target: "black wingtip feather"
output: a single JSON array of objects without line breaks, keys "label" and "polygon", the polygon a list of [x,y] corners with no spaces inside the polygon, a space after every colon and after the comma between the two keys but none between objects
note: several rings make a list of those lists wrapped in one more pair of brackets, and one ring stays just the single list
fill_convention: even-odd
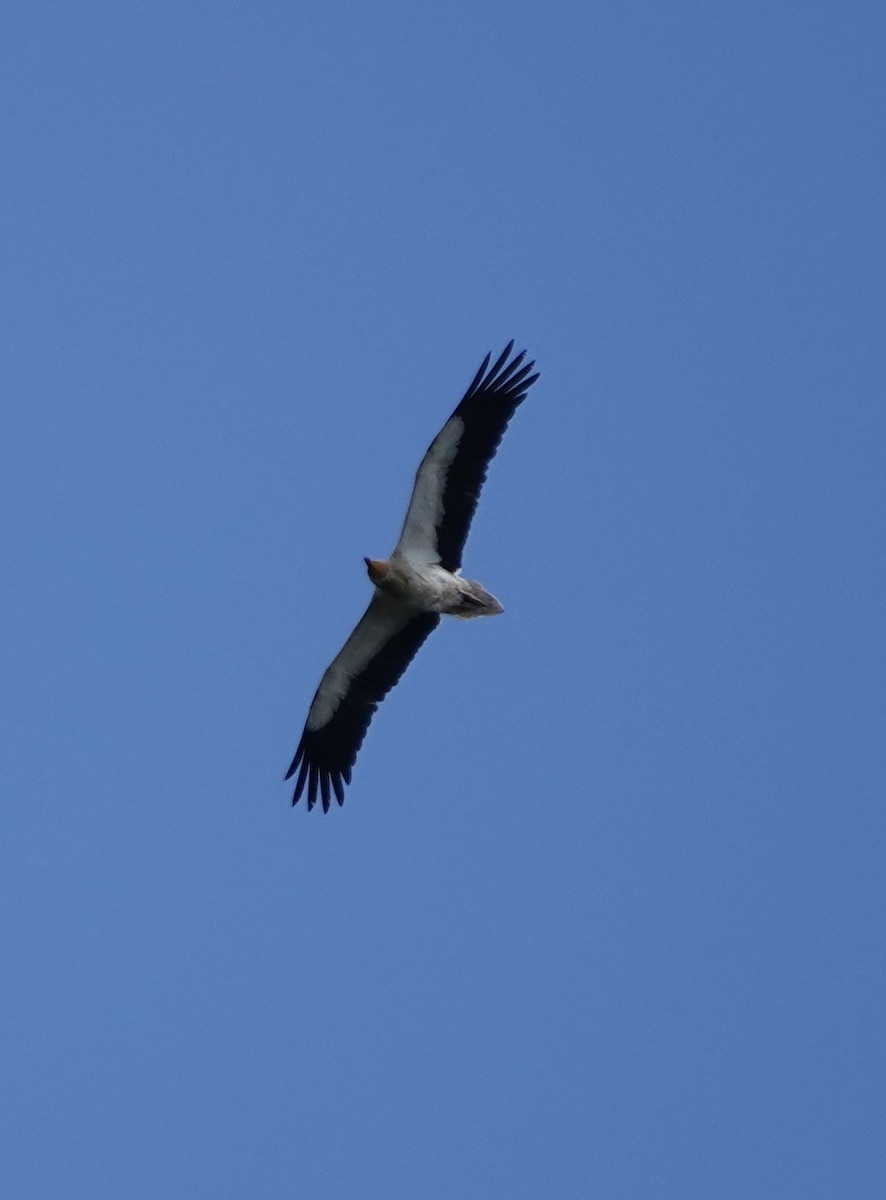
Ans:
[{"label": "black wingtip feather", "polygon": [[345,796],[344,788],[351,783],[352,766],[378,703],[399,680],[415,653],[440,620],[439,614],[421,612],[394,634],[362,671],[352,679],[349,688],[329,721],[318,729],[305,728],[295,758],[301,765],[292,800],[294,806],[307,791],[307,805],[309,812],[319,800],[325,813],[330,810],[333,792],[339,805],[343,805]]},{"label": "black wingtip feather", "polygon": [[470,395],[478,385],[483,377],[487,367],[491,359],[491,352],[488,352],[482,362],[467,390],[467,395]]},{"label": "black wingtip feather", "polygon": [[295,755],[289,768],[284,777],[284,781],[288,780],[295,772],[304,754],[304,738],[302,738],[300,742]]},{"label": "black wingtip feather", "polygon": [[298,777],[294,786],[292,802],[293,806],[297,803],[303,791],[309,767],[309,760],[304,756],[305,748],[305,739],[303,735],[298,750],[286,778],[290,778],[300,761],[300,769]]},{"label": "black wingtip feather", "polygon": [[437,530],[437,547],[442,567],[454,572],[460,568],[463,549],[488,468],[511,417],[539,375],[533,374],[534,360],[524,364],[526,350],[522,351],[508,362],[514,343],[512,339],[490,369],[486,369],[491,358],[489,354],[454,412],[465,423],[458,454],[449,468],[443,495],[443,518]]},{"label": "black wingtip feather", "polygon": [[308,779],[308,811],[312,810],[317,801],[318,779],[318,766],[313,761],[310,765]]},{"label": "black wingtip feather", "polygon": [[520,376],[524,372],[517,372],[526,354],[525,349],[513,359],[502,371],[496,381],[496,386],[502,387],[506,382],[510,382],[512,386],[518,381]]},{"label": "black wingtip feather", "polygon": [[494,365],[489,372],[484,382],[487,389],[492,388],[499,389],[505,384],[512,371],[522,360],[525,355],[525,350],[518,355],[512,363],[507,362],[514,343],[512,339],[505,348]]},{"label": "black wingtip feather", "polygon": [[506,362],[514,344],[513,338],[505,347],[495,364],[489,372],[488,382],[492,382]]}]

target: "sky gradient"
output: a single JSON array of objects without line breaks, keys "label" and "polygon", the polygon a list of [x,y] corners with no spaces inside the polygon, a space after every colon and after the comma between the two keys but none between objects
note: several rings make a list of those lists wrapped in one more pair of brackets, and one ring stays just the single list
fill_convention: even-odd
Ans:
[{"label": "sky gradient", "polygon": [[[0,1178],[9,1197],[571,1200],[826,1200],[880,1196],[886,1170],[884,988],[884,437],[883,6],[873,4],[292,4],[39,2],[7,8],[0,45],[3,176],[0,665],[6,750],[0,768],[3,1079]],[[362,560],[393,548],[419,459],[488,351],[515,337],[542,370],[494,460],[463,562],[506,606],[496,621],[443,622],[374,719],[342,810],[292,810],[283,780],[317,682],[370,596]]]}]

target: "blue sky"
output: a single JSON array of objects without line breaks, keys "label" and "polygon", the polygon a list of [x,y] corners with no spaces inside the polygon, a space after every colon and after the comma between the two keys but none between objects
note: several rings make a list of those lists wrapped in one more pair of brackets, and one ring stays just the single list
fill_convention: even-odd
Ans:
[{"label": "blue sky", "polygon": [[[884,367],[883,8],[877,4],[315,4],[35,4],[7,7],[1,43],[2,263],[3,756],[0,771],[4,1194],[21,1198],[296,1197],[445,1200],[878,1197],[884,1174]],[[543,373],[506,436],[469,538],[464,567],[504,601],[500,620],[442,625],[375,718],[343,810],[292,810],[283,778],[318,678],[369,598],[361,556],[387,554],[398,532],[416,463],[486,352],[516,337]]]}]

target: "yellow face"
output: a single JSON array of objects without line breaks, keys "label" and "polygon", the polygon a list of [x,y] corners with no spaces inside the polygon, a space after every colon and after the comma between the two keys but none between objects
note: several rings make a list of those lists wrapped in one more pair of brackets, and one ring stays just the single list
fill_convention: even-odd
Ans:
[{"label": "yellow face", "polygon": [[374,584],[378,584],[388,572],[388,566],[386,562],[382,560],[373,560],[365,557],[368,575],[370,579]]}]

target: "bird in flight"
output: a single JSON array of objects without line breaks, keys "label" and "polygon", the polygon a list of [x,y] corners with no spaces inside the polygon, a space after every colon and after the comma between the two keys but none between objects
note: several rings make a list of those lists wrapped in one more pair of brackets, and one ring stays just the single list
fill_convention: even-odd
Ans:
[{"label": "bird in flight", "polygon": [[512,415],[538,377],[532,361],[524,365],[525,351],[511,358],[512,340],[491,367],[488,353],[459,404],[435,438],[421,462],[399,540],[388,560],[365,559],[368,575],[376,589],[367,610],[323,676],[309,710],[305,727],[285,779],[297,774],[292,803],[296,804],[307,788],[307,807],[311,810],[319,797],[324,811],[328,811],[333,793],[341,806],[355,759],[380,700],[396,685],[414,655],[445,614],[465,619],[502,613],[501,603],[477,582],[460,577],[462,553],[488,467]]}]

